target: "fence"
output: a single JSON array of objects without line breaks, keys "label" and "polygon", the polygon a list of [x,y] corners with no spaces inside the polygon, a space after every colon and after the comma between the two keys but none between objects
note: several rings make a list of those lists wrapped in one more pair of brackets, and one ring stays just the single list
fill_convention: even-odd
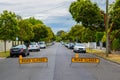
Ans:
[{"label": "fence", "polygon": [[[23,44],[23,42],[19,41],[11,41],[7,40],[6,43],[6,51],[8,51],[9,51],[13,44],[14,45]],[[3,40],[0,40],[0,52],[1,52],[5,51],[5,44]]]}]

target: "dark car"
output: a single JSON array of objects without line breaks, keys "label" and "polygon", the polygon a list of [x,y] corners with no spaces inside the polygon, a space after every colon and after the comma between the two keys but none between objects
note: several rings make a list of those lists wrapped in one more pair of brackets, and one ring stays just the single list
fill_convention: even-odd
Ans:
[{"label": "dark car", "polygon": [[69,49],[73,49],[74,47],[74,43],[69,43],[68,46]]},{"label": "dark car", "polygon": [[[19,56],[17,55],[21,55],[25,57],[25,56],[29,55],[29,51],[25,45],[19,45],[12,47],[10,50],[10,57],[13,57],[14,55]],[[26,51],[27,51],[27,52],[26,53]]]}]

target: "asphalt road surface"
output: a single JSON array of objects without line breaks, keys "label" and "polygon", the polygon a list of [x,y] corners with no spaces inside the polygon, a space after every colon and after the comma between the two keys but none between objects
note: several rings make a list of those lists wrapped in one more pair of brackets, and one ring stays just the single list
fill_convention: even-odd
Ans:
[{"label": "asphalt road surface", "polygon": [[[41,51],[39,52],[32,52],[29,54],[31,55],[25,58],[33,58],[48,57],[48,63],[39,63],[23,64],[19,65],[18,61],[18,57],[8,58],[4,59],[0,59],[0,80],[120,80],[120,65],[113,63],[109,61],[103,60],[105,59],[100,59],[100,63],[99,64],[93,63],[71,63],[71,58],[74,57],[75,53],[72,50],[68,49],[59,43],[55,43],[57,44],[50,46],[45,49],[41,49]],[[88,54],[79,54],[80,57],[92,57],[97,58],[96,56]]]}]

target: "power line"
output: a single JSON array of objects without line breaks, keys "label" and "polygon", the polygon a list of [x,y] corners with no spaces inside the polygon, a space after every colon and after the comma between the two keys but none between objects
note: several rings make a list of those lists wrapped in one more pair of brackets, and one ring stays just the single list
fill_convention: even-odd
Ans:
[{"label": "power line", "polygon": [[[64,2],[60,3],[59,2],[59,6],[58,6],[51,8],[44,10],[40,11],[40,13],[42,13],[50,11],[58,8],[65,7],[66,5],[65,6]],[[61,4],[62,5],[60,5],[60,4]]]}]

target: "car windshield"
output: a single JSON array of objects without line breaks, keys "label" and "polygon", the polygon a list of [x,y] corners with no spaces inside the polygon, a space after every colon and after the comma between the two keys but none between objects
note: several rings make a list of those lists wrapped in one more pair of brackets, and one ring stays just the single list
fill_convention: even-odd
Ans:
[{"label": "car windshield", "polygon": [[45,44],[44,40],[43,42],[39,42],[39,44]]},{"label": "car windshield", "polygon": [[70,45],[74,45],[74,43],[70,43]]},{"label": "car windshield", "polygon": [[76,46],[83,46],[85,45],[81,44],[77,43]]},{"label": "car windshield", "polygon": [[26,46],[23,45],[18,45],[14,47],[12,48],[22,48]]},{"label": "car windshield", "polygon": [[35,44],[37,43],[34,42],[30,43],[30,45],[37,45]]},{"label": "car windshield", "polygon": [[45,44],[43,43],[38,43],[41,44]]}]

